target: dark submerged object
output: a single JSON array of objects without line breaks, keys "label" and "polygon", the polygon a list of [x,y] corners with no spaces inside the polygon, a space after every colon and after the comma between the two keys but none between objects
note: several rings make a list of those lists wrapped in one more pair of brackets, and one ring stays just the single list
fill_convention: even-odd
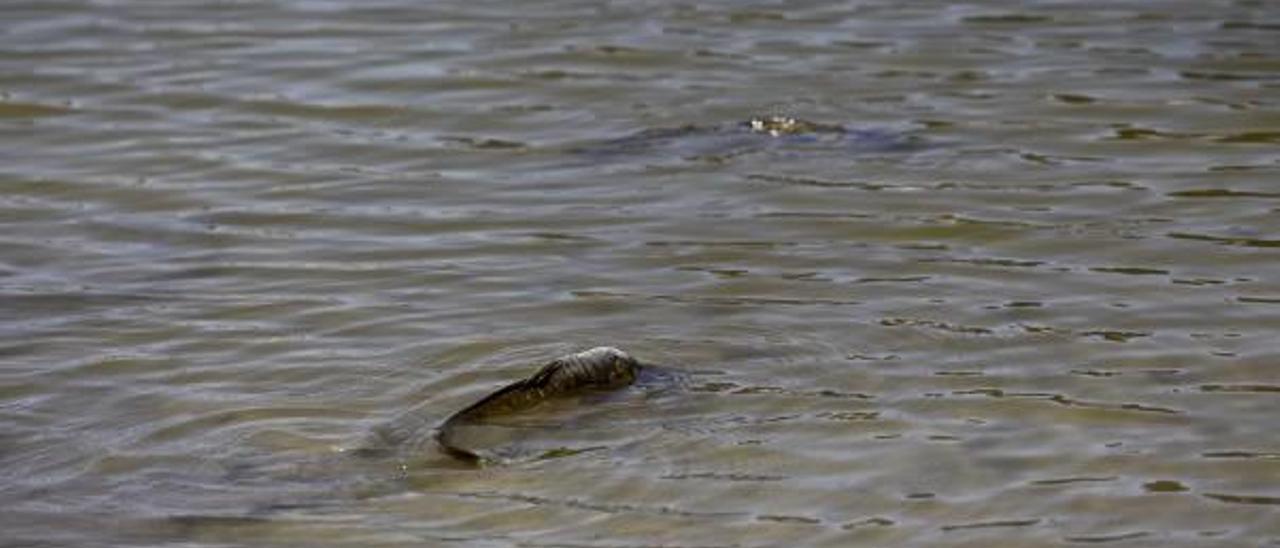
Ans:
[{"label": "dark submerged object", "polygon": [[507,385],[448,417],[437,430],[436,440],[446,453],[467,461],[481,462],[487,459],[478,449],[466,447],[454,437],[456,429],[461,426],[480,423],[489,418],[517,413],[534,407],[548,400],[597,391],[615,390],[631,385],[640,376],[643,365],[626,353],[613,347],[598,347],[559,358],[543,366],[531,376]]},{"label": "dark submerged object", "polygon": [[777,116],[771,116],[760,118],[753,118],[741,124],[754,133],[761,133],[776,137],[783,135],[790,135],[828,133],[846,133],[844,126],[817,123],[789,117]]},{"label": "dark submerged object", "polygon": [[676,127],[648,129],[628,136],[572,149],[572,153],[589,156],[597,160],[622,159],[650,156],[673,156],[684,159],[722,159],[762,151],[833,151],[846,153],[903,151],[915,149],[922,143],[918,136],[879,129],[856,129],[837,124],[829,124],[782,116],[753,117],[743,122],[706,126],[689,124]]}]

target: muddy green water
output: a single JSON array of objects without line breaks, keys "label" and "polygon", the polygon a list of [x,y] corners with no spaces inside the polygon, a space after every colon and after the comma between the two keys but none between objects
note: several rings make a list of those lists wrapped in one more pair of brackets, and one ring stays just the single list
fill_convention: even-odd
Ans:
[{"label": "muddy green water", "polygon": [[[0,5],[0,546],[742,546],[1262,546],[1280,543],[1280,4],[1266,1],[1064,2],[538,2],[9,0]],[[527,420],[515,445],[545,452],[507,465],[474,469],[438,453],[429,430],[451,412],[563,353],[606,344],[692,373],[684,391],[560,405]],[[679,142],[616,155],[579,152],[647,129],[735,123],[756,114],[779,114],[922,138],[927,146],[891,150],[838,146],[705,149]]]}]

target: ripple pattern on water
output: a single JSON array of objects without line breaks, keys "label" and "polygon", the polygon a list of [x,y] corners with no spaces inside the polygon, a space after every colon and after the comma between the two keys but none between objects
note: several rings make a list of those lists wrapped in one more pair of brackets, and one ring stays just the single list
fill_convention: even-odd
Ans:
[{"label": "ripple pattern on water", "polygon": [[[40,545],[432,545],[553,546],[1260,545],[1279,542],[1276,430],[1278,275],[1276,8],[1268,2],[1066,3],[744,2],[616,3],[556,0],[523,4],[311,1],[172,3],[118,2],[10,2],[0,7],[0,484],[0,527],[9,543]],[[552,357],[605,343],[690,375],[679,391],[571,401],[513,421],[526,459],[478,470],[436,452],[430,434],[441,418]],[[848,139],[749,142],[713,130],[772,113],[845,126]]]}]

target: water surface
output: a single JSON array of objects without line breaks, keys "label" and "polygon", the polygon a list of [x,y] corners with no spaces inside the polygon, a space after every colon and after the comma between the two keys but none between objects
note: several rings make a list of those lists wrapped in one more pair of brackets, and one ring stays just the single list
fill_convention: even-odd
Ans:
[{"label": "water surface", "polygon": [[[1275,335],[1280,324],[1280,12],[1272,2],[631,2],[155,2],[125,1],[6,2],[0,9],[0,446],[0,522],[7,544],[53,546],[855,546],[1264,545],[1280,543],[1280,373]],[[560,354],[604,344],[693,373],[682,392],[552,409],[538,420],[547,456],[477,470],[437,452],[429,432],[443,417]],[[700,148],[679,142],[606,157],[576,152],[650,129],[727,124],[775,113],[919,140],[925,146]]]}]

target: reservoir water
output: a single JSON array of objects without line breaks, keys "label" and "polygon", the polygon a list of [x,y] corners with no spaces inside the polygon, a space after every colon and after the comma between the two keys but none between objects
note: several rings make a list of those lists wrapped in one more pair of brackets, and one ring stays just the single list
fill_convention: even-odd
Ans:
[{"label": "reservoir water", "polygon": [[[1009,546],[1268,546],[1280,542],[1280,4],[1263,0],[1134,2],[716,1],[279,1],[11,0],[0,7],[0,546],[519,546],[524,547]],[[685,374],[679,388],[560,403],[518,424],[526,458],[478,468],[439,452],[430,434],[442,418],[558,356],[606,344]],[[760,116],[789,116],[847,129],[840,138],[733,134],[735,125]]]}]

